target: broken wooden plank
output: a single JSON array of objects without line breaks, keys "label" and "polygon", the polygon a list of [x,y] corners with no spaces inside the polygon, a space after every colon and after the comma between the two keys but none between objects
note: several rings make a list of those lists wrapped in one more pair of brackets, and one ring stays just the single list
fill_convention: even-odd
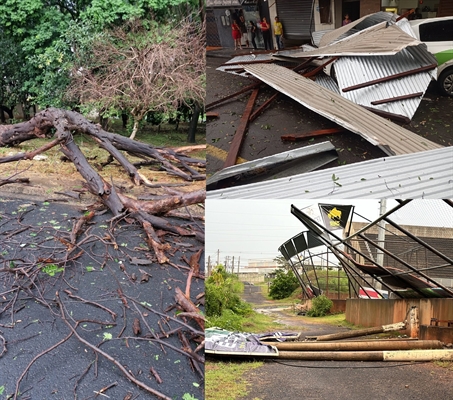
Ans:
[{"label": "broken wooden plank", "polygon": [[403,77],[426,71],[429,71],[437,68],[437,64],[432,64],[425,66],[410,70],[384,77],[359,84],[343,88],[341,91],[346,92],[362,88],[367,87],[380,83],[385,82]]},{"label": "broken wooden plank", "polygon": [[247,92],[257,88],[263,83],[261,82],[257,82],[244,88],[232,94],[226,96],[221,99],[218,100],[208,104],[205,107],[206,111],[226,101],[239,95]]},{"label": "broken wooden plank", "polygon": [[372,105],[376,105],[388,103],[390,102],[394,102],[407,99],[418,97],[422,97],[423,96],[423,92],[418,92],[416,93],[410,94],[392,97],[393,98],[389,98],[373,101],[371,103]]},{"label": "broken wooden plank", "polygon": [[210,119],[219,118],[219,113],[214,112],[210,111],[208,111],[207,113],[206,111],[206,115],[205,113],[207,119]]},{"label": "broken wooden plank", "polygon": [[273,95],[266,101],[254,111],[251,115],[249,119],[249,122],[251,122],[255,120],[274,100],[280,95],[280,93],[276,93]]},{"label": "broken wooden plank", "polygon": [[259,88],[256,88],[252,93],[246,106],[231,144],[231,146],[224,164],[223,167],[224,168],[235,165],[245,134],[254,105],[259,92]]},{"label": "broken wooden plank", "polygon": [[290,134],[292,135],[283,135],[281,136],[281,140],[286,141],[290,141],[294,142],[311,138],[313,137],[322,136],[338,133],[346,131],[344,128],[336,127],[338,128],[333,128],[317,130],[298,135]]}]

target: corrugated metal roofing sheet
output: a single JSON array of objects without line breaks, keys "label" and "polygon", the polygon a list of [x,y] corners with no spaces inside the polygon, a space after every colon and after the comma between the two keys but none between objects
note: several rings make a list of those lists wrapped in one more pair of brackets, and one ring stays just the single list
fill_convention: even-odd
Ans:
[{"label": "corrugated metal roofing sheet", "polygon": [[207,192],[207,199],[275,199],[306,198],[314,199],[319,198],[414,198],[453,198],[453,147],[447,147],[419,153],[376,159],[298,175],[288,178],[284,178],[232,188]]},{"label": "corrugated metal roofing sheet", "polygon": [[[216,70],[229,73],[245,77],[249,75],[244,72],[238,72],[238,69],[242,69],[239,63],[244,62],[253,62],[260,61],[267,62],[272,60],[272,55],[268,53],[266,54],[254,54],[250,53],[252,54],[239,55],[233,58],[228,61],[223,65],[219,66]],[[231,66],[227,65],[231,63]]]},{"label": "corrugated metal roofing sheet", "polygon": [[[221,181],[234,177],[235,180],[259,177],[260,181],[272,179],[312,171],[321,167],[338,158],[335,147],[331,142],[324,142],[298,148],[229,167],[217,172],[207,179],[206,184],[208,188],[213,185],[217,185]],[[241,181],[237,184],[244,184]]]},{"label": "corrugated metal roofing sheet", "polygon": [[[395,114],[405,116],[411,119],[415,113],[427,88],[431,81],[433,72],[436,73],[436,68],[427,72],[422,72],[366,87],[346,92],[341,92],[344,88],[386,77],[430,65],[437,64],[433,56],[425,50],[414,47],[410,47],[392,56],[368,57],[350,57],[338,59],[335,63],[335,73],[341,95],[357,104],[363,105]],[[372,102],[387,99],[392,99],[399,96],[410,95],[416,93],[422,93],[418,97],[373,105]]]},{"label": "corrugated metal roofing sheet", "polygon": [[332,78],[331,77],[324,74],[320,74],[315,77],[315,82],[320,85],[338,94],[340,94],[337,82]]},{"label": "corrugated metal roofing sheet", "polygon": [[392,55],[397,53],[409,46],[418,46],[423,43],[401,30],[397,25],[387,26],[386,21],[378,24],[347,37],[334,43],[309,51],[302,51],[292,54],[293,57],[348,56],[373,56]]},{"label": "corrugated metal roofing sheet", "polygon": [[386,21],[390,24],[394,24],[396,20],[395,14],[386,12],[378,12],[363,17],[346,25],[332,31],[328,31],[321,39],[319,42],[319,47],[325,46],[336,41],[356,33],[359,31],[363,30],[380,23]]},{"label": "corrugated metal roofing sheet", "polygon": [[[251,53],[249,54],[239,55],[233,58],[228,61],[223,65],[222,65],[215,69],[217,70],[245,77],[249,77],[249,74],[243,71],[242,68],[241,63],[257,63],[261,62],[266,63],[270,62],[275,63],[279,65],[291,65],[291,63],[296,64],[300,61],[293,57],[285,57],[280,60],[278,58],[274,58],[271,53],[257,54]],[[292,52],[288,50],[288,55]],[[291,50],[294,52],[299,50]]]},{"label": "corrugated metal roofing sheet", "polygon": [[[386,26],[388,22],[382,22],[327,46],[314,50],[296,53],[292,53],[292,57],[335,56],[341,56],[334,64],[335,75],[337,80],[341,95],[355,103],[412,119],[432,78],[436,76],[436,68],[415,74],[347,92],[341,92],[345,88],[424,67],[437,64],[436,58],[427,51],[426,45],[417,40],[412,36],[404,32],[398,25]],[[399,96],[420,94],[416,97],[385,102],[377,105],[372,104],[373,102],[392,99]],[[410,25],[402,23],[407,31],[411,31]]]},{"label": "corrugated metal roofing sheet", "polygon": [[441,147],[441,146],[401,127],[363,108],[335,93],[288,69],[275,65],[261,64],[263,65],[244,65],[245,70],[277,90],[287,95],[301,104],[323,116],[335,122],[349,130],[358,134],[390,155],[407,154]]}]

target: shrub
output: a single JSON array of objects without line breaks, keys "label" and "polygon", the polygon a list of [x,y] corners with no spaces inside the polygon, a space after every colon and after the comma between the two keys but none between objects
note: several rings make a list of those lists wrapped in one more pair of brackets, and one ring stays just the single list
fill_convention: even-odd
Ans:
[{"label": "shrub", "polygon": [[225,310],[231,310],[236,313],[243,316],[249,314],[252,309],[249,304],[241,300],[239,294],[242,289],[242,284],[240,283],[235,275],[227,273],[223,266],[219,266],[207,280],[205,284],[206,302],[206,314],[208,317],[217,316],[221,316]]},{"label": "shrub", "polygon": [[276,270],[276,276],[270,285],[270,289],[269,294],[272,299],[282,299],[290,296],[295,289],[299,286],[297,279],[291,270],[287,271],[281,269]]},{"label": "shrub", "polygon": [[221,316],[216,316],[208,317],[206,321],[206,328],[215,327],[225,329],[231,331],[242,331],[243,317],[235,313],[231,310],[225,309]]},{"label": "shrub", "polygon": [[307,312],[307,315],[313,317],[319,317],[327,315],[329,311],[333,304],[333,302],[328,298],[324,295],[320,295],[322,296],[315,297],[312,301],[312,305],[311,309]]}]

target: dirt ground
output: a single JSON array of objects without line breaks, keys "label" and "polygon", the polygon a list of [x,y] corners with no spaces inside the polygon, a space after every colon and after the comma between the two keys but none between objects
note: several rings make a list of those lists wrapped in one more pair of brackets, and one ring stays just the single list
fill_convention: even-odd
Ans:
[{"label": "dirt ground", "polygon": [[[325,166],[325,168],[377,158],[385,156],[384,152],[356,134],[348,132],[316,138],[296,143],[284,142],[280,139],[281,135],[306,133],[315,130],[336,127],[335,123],[302,106],[281,94],[257,119],[250,124],[240,152],[241,161],[249,161],[297,148],[330,140],[338,152],[338,159]],[[453,98],[440,96],[434,82],[429,88],[410,124],[403,127],[446,147],[453,145]],[[219,171],[222,167],[249,96],[250,92],[232,99],[211,110],[218,113],[220,118],[213,119],[207,123],[208,165],[208,175]],[[236,92],[252,83],[250,79],[218,71],[217,67],[226,62],[231,54],[225,51],[221,53],[208,52],[207,63],[207,104]],[[272,89],[260,90],[256,106],[260,105],[273,93]]]},{"label": "dirt ground", "polygon": [[[453,387],[453,371],[439,366],[431,362],[425,363],[367,362],[307,361],[285,360],[267,360],[263,366],[252,370],[246,374],[248,394],[240,399],[245,400],[295,399],[322,400],[347,400],[380,399],[398,400],[402,399],[421,400],[431,399],[442,400],[450,400]],[[290,316],[262,296],[259,287],[247,285],[243,299],[252,302],[254,306],[272,316],[278,321],[290,327],[291,331],[300,332],[302,336],[315,336],[343,331],[348,328],[316,323],[316,318],[311,323],[308,318],[294,316]]]}]

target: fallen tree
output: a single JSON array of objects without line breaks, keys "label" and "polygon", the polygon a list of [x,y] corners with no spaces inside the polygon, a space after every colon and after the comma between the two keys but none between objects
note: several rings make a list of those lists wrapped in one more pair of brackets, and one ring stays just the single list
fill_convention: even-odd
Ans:
[{"label": "fallen tree", "polygon": [[108,152],[110,160],[117,160],[135,185],[152,185],[139,172],[138,168],[128,160],[124,152],[142,158],[144,164],[153,165],[171,175],[180,177],[187,181],[201,180],[205,179],[205,174],[199,171],[205,168],[205,161],[191,158],[186,155],[167,148],[157,147],[135,141],[123,136],[105,131],[98,125],[91,122],[77,112],[54,108],[49,108],[33,116],[31,120],[18,124],[0,126],[0,146],[14,146],[27,140],[53,136],[53,140],[36,150],[26,153],[21,153],[6,157],[0,159],[0,163],[31,159],[37,155],[59,145],[62,152],[69,160],[73,162],[78,171],[85,180],[89,191],[116,216],[125,213],[141,223],[148,237],[148,243],[155,252],[160,263],[164,263],[167,259],[163,253],[165,247],[153,232],[152,223],[146,214],[159,215],[180,207],[203,202],[205,198],[205,190],[181,193],[172,190],[172,194],[153,202],[137,200],[119,191],[115,186],[114,182],[106,182],[91,165],[73,139],[73,135],[82,133],[88,135],[102,148]]}]

